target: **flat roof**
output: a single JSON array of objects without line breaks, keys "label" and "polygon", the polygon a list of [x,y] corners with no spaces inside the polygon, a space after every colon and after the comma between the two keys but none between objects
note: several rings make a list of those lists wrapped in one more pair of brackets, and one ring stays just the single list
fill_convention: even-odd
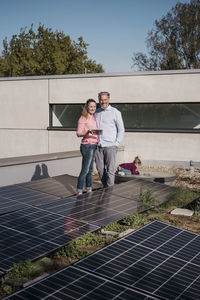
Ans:
[{"label": "flat roof", "polygon": [[117,77],[134,76],[138,76],[159,75],[165,75],[186,74],[200,74],[200,69],[182,69],[180,70],[174,70],[154,71],[143,71],[135,72],[105,73],[99,73],[79,74],[59,75],[36,76],[10,77],[0,77],[0,81],[7,81],[26,80],[33,80],[54,79],[63,79],[84,78],[88,78],[109,77]]}]

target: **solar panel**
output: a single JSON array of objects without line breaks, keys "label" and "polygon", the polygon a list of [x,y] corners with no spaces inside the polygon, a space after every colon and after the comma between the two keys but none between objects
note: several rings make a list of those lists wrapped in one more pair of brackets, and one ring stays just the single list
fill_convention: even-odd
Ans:
[{"label": "solar panel", "polygon": [[23,203],[21,203],[17,201],[2,197],[1,195],[0,197],[0,215],[10,212],[16,211],[27,207],[29,206]]},{"label": "solar panel", "polygon": [[[66,175],[62,175],[51,178],[47,178],[43,179],[20,184],[20,186],[26,187],[35,190],[60,197],[69,197],[75,195],[77,191],[77,177],[65,174]],[[93,189],[100,188],[101,184],[94,182],[93,183]]]},{"label": "solar panel", "polygon": [[4,215],[0,217],[0,228],[1,232],[0,239],[0,243],[2,246],[0,250],[0,269],[7,270],[11,268],[13,264],[22,261],[35,259],[44,255],[68,243],[72,240],[83,235],[87,232],[91,232],[97,230],[99,227],[85,222],[62,216],[35,208],[31,207],[23,210]]},{"label": "solar panel", "polygon": [[151,189],[154,197],[157,199],[157,205],[168,200],[168,196],[174,191],[174,188],[157,183],[136,179],[128,182],[122,183],[111,188],[101,189],[88,194],[84,194],[79,197],[72,197],[65,199],[60,199],[53,203],[51,202],[45,204],[41,204],[39,207],[46,210],[77,219],[86,221],[99,226],[104,226],[111,222],[118,221],[123,218],[123,217],[132,213],[138,213],[148,209],[152,206],[144,204],[139,200],[142,187],[146,190]]},{"label": "solar panel", "polygon": [[20,203],[24,203],[30,205],[36,205],[50,201],[53,201],[60,198],[58,197],[37,191],[17,185],[10,185],[12,186],[1,187],[0,190],[0,196],[7,199],[14,200]]},{"label": "solar panel", "polygon": [[118,283],[122,284],[164,299],[200,299],[199,292],[200,272],[200,236],[195,234],[158,221],[155,221],[150,224],[88,257],[75,264],[75,266],[94,273],[99,276],[113,280]]},{"label": "solar panel", "polygon": [[175,188],[164,184],[152,182],[147,180],[141,179],[135,179],[130,181],[119,184],[117,184],[112,187],[106,188],[105,191],[106,193],[110,193],[113,195],[117,195],[126,198],[134,200],[138,200],[140,194],[142,190],[145,191],[151,191],[151,193],[157,200],[157,204],[160,204],[166,201],[168,196],[175,190]]},{"label": "solar panel", "polygon": [[143,210],[144,206],[143,204],[140,204],[136,201],[130,199],[126,199],[119,196],[105,193],[103,189],[102,191],[94,191],[93,193],[85,194],[79,197],[73,197],[60,199],[55,202],[52,202],[40,205],[39,207],[46,210],[77,219],[86,221],[99,226],[104,226],[110,222],[117,221],[121,219],[125,216],[131,213],[136,212]]},{"label": "solar panel", "polygon": [[95,275],[74,267],[70,266],[63,270],[47,278],[40,281],[25,289],[6,298],[7,299],[15,300],[32,299],[36,300],[39,299],[47,299],[51,300],[66,299],[74,299],[103,300],[107,299],[142,300],[159,299],[152,296],[148,296],[144,293],[138,292],[132,289]]}]

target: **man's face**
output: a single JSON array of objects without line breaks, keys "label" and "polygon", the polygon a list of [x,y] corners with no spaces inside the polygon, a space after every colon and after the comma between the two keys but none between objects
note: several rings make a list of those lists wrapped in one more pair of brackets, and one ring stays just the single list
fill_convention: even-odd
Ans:
[{"label": "man's face", "polygon": [[99,100],[99,103],[102,109],[105,110],[109,105],[109,99],[107,95],[105,94],[101,95],[101,96]]}]

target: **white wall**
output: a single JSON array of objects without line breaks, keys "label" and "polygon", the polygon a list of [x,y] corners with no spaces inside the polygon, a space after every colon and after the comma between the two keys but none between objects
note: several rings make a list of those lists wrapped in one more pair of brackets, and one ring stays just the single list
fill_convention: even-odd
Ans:
[{"label": "white wall", "polygon": [[[179,71],[145,72],[122,74],[94,74],[62,76],[34,77],[0,79],[0,158],[6,158],[20,156],[78,150],[80,143],[80,138],[77,138],[75,132],[65,131],[48,131],[49,121],[49,104],[58,103],[84,103],[89,98],[97,99],[97,93],[105,89],[111,93],[111,102],[121,103],[126,102],[132,103],[145,102],[200,102],[200,70]],[[124,160],[130,161],[138,153],[145,160],[168,160],[172,161],[179,160],[185,161],[192,160],[199,161],[199,157],[200,141],[199,134],[179,133],[159,133],[127,132],[124,139],[125,153]]]},{"label": "white wall", "polygon": [[124,142],[126,151],[125,152],[125,161],[133,161],[134,157],[138,155],[140,156],[142,160],[155,160],[178,161],[185,161],[189,162],[191,160],[196,161],[200,161],[199,148],[200,150],[200,139],[199,134],[175,133],[154,133],[134,132],[125,134]]},{"label": "white wall", "polygon": [[0,141],[1,145],[0,150],[0,158],[48,153],[48,133],[46,129],[48,125],[49,121],[48,89],[48,80],[1,80],[0,84]]},{"label": "white wall", "polygon": [[109,91],[111,94],[111,101],[116,102],[135,102],[133,103],[142,102],[189,102],[187,101],[199,102],[200,86],[200,73],[190,74],[180,74],[165,72],[155,72],[155,74],[149,73],[151,74],[145,73],[147,75],[136,75],[137,73],[130,76],[118,76],[87,78],[77,78],[69,79],[65,78],[61,79],[49,79],[49,103],[64,103],[68,102],[75,103],[85,102],[89,98],[93,98],[97,100],[97,94],[101,91]]}]

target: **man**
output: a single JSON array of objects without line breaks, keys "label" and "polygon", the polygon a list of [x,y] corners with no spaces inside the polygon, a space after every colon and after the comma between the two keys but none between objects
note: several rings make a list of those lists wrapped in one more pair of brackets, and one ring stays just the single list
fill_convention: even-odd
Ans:
[{"label": "man", "polygon": [[99,137],[99,141],[95,156],[96,166],[103,185],[105,187],[109,187],[114,185],[115,177],[115,167],[117,148],[120,144],[123,138],[124,132],[124,126],[121,114],[121,112],[109,104],[110,98],[110,93],[106,92],[100,92],[98,95],[99,103],[101,107],[96,111],[95,115],[97,122],[98,127],[101,131]]}]

